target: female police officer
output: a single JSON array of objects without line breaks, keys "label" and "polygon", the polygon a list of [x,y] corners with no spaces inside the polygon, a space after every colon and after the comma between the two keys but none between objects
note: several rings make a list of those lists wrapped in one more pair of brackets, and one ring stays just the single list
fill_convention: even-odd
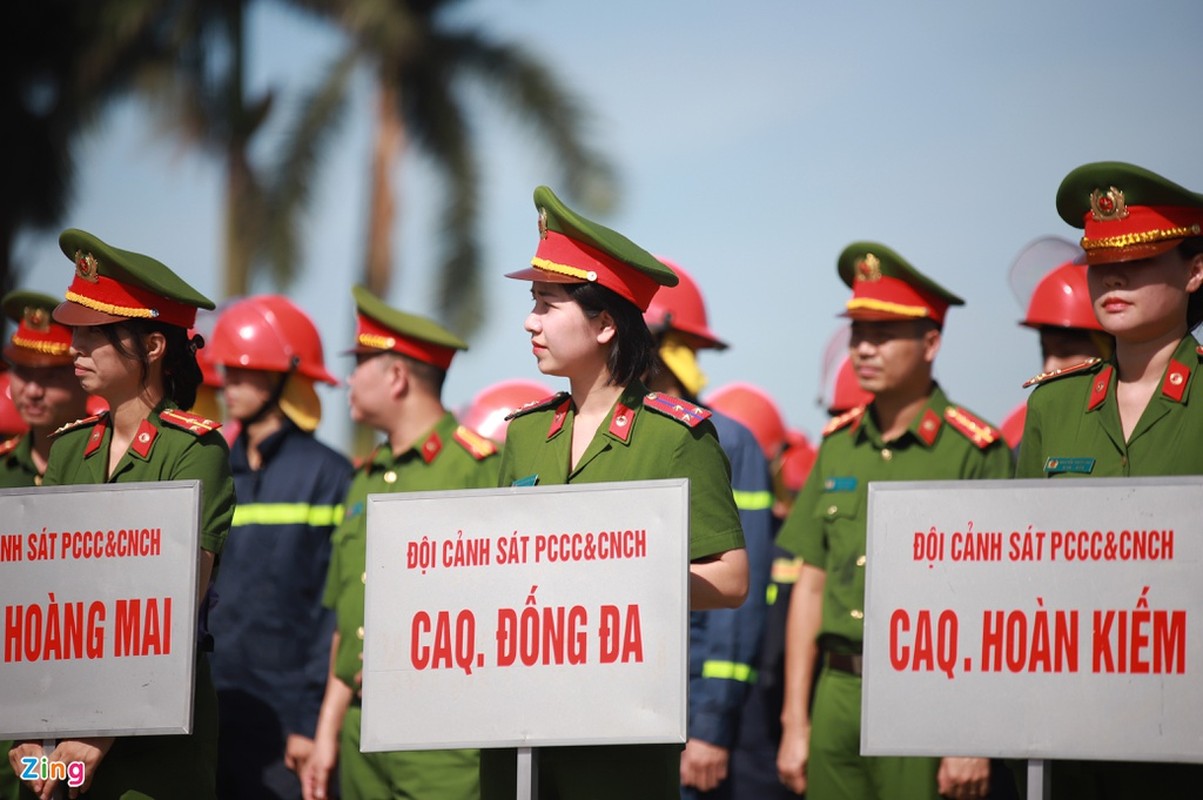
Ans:
[{"label": "female police officer", "polygon": [[[525,323],[541,373],[567,378],[571,389],[518,411],[510,426],[502,456],[500,485],[555,484],[686,477],[690,479],[690,606],[699,609],[740,605],[747,591],[747,566],[739,520],[730,485],[729,470],[706,410],[648,390],[639,379],[651,365],[655,347],[642,315],[659,286],[677,284],[676,275],[647,252],[619,234],[574,214],[546,187],[538,187],[533,197],[539,212],[540,241],[531,268],[508,276],[532,282],[533,309]],[[542,751],[539,767],[540,792],[558,798],[674,798],[679,796],[679,745],[626,745],[605,747],[555,747]],[[513,751],[492,750],[482,752],[482,798],[513,797],[516,780]]]},{"label": "female police officer", "polygon": [[[1115,337],[1115,352],[1109,360],[1092,359],[1075,366],[1036,376],[1029,384],[1039,384],[1030,398],[1016,477],[1116,477],[1203,474],[1203,450],[1194,445],[1203,438],[1203,407],[1190,395],[1201,392],[1197,374],[1203,361],[1203,350],[1190,331],[1203,320],[1203,197],[1140,167],[1118,162],[1099,162],[1077,168],[1064,178],[1057,195],[1057,208],[1064,221],[1085,231],[1081,244],[1087,255],[1089,290],[1096,316],[1105,331]],[[1196,765],[1059,762],[1052,767],[1052,789],[1055,797],[1196,797],[1203,769]]]},{"label": "female police officer", "polygon": [[[187,337],[198,307],[213,309],[213,304],[156,259],[110,246],[87,232],[69,228],[60,235],[60,248],[76,265],[76,275],[63,302],[54,311],[55,320],[74,328],[71,348],[76,373],[85,390],[106,400],[110,411],[60,428],[46,472],[46,485],[199,479],[202,485],[199,594],[204,596],[232,518],[235,500],[226,447],[215,423],[181,410],[191,407],[202,378],[194,351],[204,343]],[[84,786],[71,789],[71,797],[84,790],[89,798],[211,798],[215,796],[216,736],[216,701],[203,647],[198,647],[193,705],[193,732],[189,735],[61,740],[48,758],[64,762],[83,761],[87,767]],[[30,787],[48,798],[55,787],[52,780]]]}]

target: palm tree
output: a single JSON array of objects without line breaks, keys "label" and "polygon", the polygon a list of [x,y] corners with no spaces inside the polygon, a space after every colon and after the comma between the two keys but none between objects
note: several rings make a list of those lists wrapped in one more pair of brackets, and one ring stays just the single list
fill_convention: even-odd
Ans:
[{"label": "palm tree", "polygon": [[6,144],[2,152],[7,189],[0,197],[0,294],[11,288],[16,280],[12,251],[18,232],[58,226],[71,198],[76,173],[72,145],[86,131],[108,102],[129,89],[141,65],[156,56],[154,3],[141,0],[43,0],[36,2],[4,3],[0,12],[0,26],[11,44],[0,56],[0,108],[6,133]]},{"label": "palm tree", "polygon": [[390,235],[397,214],[393,182],[397,163],[411,144],[431,158],[446,183],[446,200],[441,213],[443,251],[437,269],[437,302],[440,315],[466,337],[481,325],[483,307],[480,284],[481,247],[477,230],[479,170],[464,91],[472,82],[483,87],[506,110],[525,122],[555,161],[565,193],[592,211],[604,211],[614,202],[614,177],[608,162],[585,142],[583,133],[588,121],[585,110],[556,79],[553,72],[517,45],[495,41],[482,31],[446,22],[449,11],[461,0],[298,0],[297,5],[337,20],[353,39],[362,57],[370,60],[375,74],[377,123],[371,169],[371,203],[362,282],[378,296],[387,296],[395,262]]}]

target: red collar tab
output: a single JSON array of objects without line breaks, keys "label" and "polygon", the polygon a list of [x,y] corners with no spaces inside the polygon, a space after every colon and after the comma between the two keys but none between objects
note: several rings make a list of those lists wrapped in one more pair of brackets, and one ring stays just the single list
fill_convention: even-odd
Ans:
[{"label": "red collar tab", "polygon": [[660,286],[653,278],[596,248],[553,230],[546,230],[540,241],[531,263],[534,268],[558,276],[566,276],[584,282],[595,282],[610,289],[636,305],[642,311],[646,311],[653,297]]},{"label": "red collar tab", "polygon": [[454,440],[472,455],[478,462],[497,452],[496,446],[489,440],[466,426],[459,425],[453,435]]},{"label": "red collar tab", "polygon": [[1162,394],[1178,403],[1182,402],[1191,373],[1188,367],[1175,359],[1171,359],[1161,388]]},{"label": "red collar tab", "polygon": [[563,400],[556,409],[547,433],[547,439],[551,439],[562,430],[570,407],[571,398],[565,395]]},{"label": "red collar tab", "polygon": [[427,464],[431,463],[438,455],[441,451],[443,445],[441,439],[436,432],[432,432],[422,444],[420,448],[420,452],[423,459]]},{"label": "red collar tab", "polygon": [[624,443],[628,442],[635,417],[635,412],[620,401],[616,403],[608,433]]},{"label": "red collar tab", "polygon": [[865,412],[867,406],[858,406],[838,416],[829,421],[822,431],[822,436],[826,437],[851,424],[854,431],[857,428],[860,420]]},{"label": "red collar tab", "polygon": [[959,406],[948,406],[944,412],[944,419],[949,422],[950,426],[967,437],[980,449],[984,449],[1002,437],[1001,433],[996,429]]},{"label": "red collar tab", "polygon": [[1091,392],[1087,407],[1087,411],[1092,411],[1102,404],[1106,398],[1108,389],[1113,372],[1113,366],[1109,364],[1101,370],[1095,378],[1091,388]]},{"label": "red collar tab", "polygon": [[663,393],[651,392],[644,397],[644,403],[645,407],[670,417],[686,425],[692,429],[711,416],[711,412],[695,404],[689,403],[684,400]]},{"label": "red collar tab", "polygon": [[84,457],[90,456],[99,449],[103,440],[107,424],[107,419],[101,419],[92,427],[84,453]]},{"label": "red collar tab", "polygon": [[190,412],[183,411],[176,409],[164,409],[159,415],[162,421],[174,427],[200,436],[221,428],[221,423]]},{"label": "red collar tab", "polygon": [[942,423],[940,416],[933,409],[929,408],[925,410],[917,431],[918,438],[930,447],[934,442],[937,436]]},{"label": "red collar tab", "polygon": [[147,459],[151,449],[159,433],[153,424],[144,419],[141,423],[137,432],[129,448],[143,459]]}]

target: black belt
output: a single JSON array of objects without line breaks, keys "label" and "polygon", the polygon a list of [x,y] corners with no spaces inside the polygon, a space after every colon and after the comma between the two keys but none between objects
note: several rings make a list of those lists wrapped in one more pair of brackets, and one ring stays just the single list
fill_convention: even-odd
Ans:
[{"label": "black belt", "polygon": [[854,654],[834,652],[829,652],[824,655],[824,662],[827,668],[847,673],[859,677],[863,676],[863,655],[859,654]]}]

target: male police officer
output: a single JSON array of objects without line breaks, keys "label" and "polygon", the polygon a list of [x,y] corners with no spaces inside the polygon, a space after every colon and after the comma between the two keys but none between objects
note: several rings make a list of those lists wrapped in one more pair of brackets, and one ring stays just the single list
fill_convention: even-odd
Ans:
[{"label": "male police officer", "polygon": [[[864,616],[867,490],[870,481],[1010,477],[1010,455],[997,430],[950,402],[932,378],[932,366],[941,342],[942,325],[947,308],[964,302],[919,272],[894,251],[877,243],[859,242],[846,247],[838,260],[839,275],[854,291],[844,314],[852,319],[851,357],[862,387],[874,395],[874,401],[836,418],[827,426],[816,463],[779,536],[778,543],[802,557],[805,562],[791,598],[787,634],[785,699],[782,713],[783,735],[778,760],[779,776],[788,787],[815,800],[890,798],[985,797],[990,769],[985,759],[866,758],[860,757],[861,675]],[[810,694],[820,646],[824,652],[812,710]]]},{"label": "male police officer", "polygon": [[383,800],[390,798],[472,799],[479,796],[479,753],[475,750],[360,753],[360,708],[358,694],[362,657],[366,571],[366,497],[372,493],[496,487],[498,470],[495,445],[459,423],[440,401],[445,374],[456,352],[468,348],[462,340],[430,320],[393,309],[364,289],[359,287],[352,290],[358,311],[355,354],[358,363],[349,380],[352,420],[385,432],[387,439],[366,461],[356,474],[345,503],[345,519],[336,532],[324,602],[337,613],[337,627],[331,644],[331,669],[319,719],[315,747],[303,780],[306,798],[325,798],[329,773],[340,753],[340,783],[344,800]]}]

